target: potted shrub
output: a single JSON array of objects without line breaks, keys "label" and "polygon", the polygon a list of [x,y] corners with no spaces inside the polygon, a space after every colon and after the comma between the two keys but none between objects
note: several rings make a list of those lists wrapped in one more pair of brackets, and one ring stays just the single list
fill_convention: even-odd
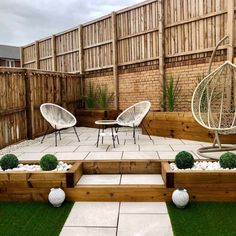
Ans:
[{"label": "potted shrub", "polygon": [[97,120],[110,119],[108,120],[115,119],[116,119],[119,114],[119,110],[109,109],[109,106],[114,96],[114,94],[109,94],[108,88],[106,84],[103,84],[99,85],[95,88],[92,84],[93,83],[89,83],[89,86],[85,98],[84,96],[85,106],[86,109],[77,109],[76,111],[76,115],[80,126],[89,127],[97,127],[94,122]]}]

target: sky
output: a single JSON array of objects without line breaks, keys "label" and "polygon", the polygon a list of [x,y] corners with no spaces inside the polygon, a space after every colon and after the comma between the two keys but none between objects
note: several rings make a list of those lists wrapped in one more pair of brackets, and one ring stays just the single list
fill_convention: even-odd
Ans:
[{"label": "sky", "polygon": [[30,43],[34,41],[68,29],[87,22],[96,18],[110,13],[117,10],[142,2],[144,0],[0,0],[0,44],[16,46],[22,46]]}]

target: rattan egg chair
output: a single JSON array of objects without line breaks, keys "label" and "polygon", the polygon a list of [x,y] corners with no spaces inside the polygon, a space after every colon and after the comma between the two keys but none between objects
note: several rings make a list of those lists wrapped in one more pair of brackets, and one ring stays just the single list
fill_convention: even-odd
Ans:
[{"label": "rattan egg chair", "polygon": [[151,103],[148,101],[142,101],[140,102],[135,104],[129,107],[125,110],[118,116],[116,120],[118,125],[120,126],[127,127],[131,127],[133,130],[133,134],[134,144],[136,144],[136,134],[135,129],[141,125],[144,128],[150,139],[151,140],[152,140],[146,128],[142,122],[145,117],[149,111],[151,107]]},{"label": "rattan egg chair", "polygon": [[50,125],[54,128],[55,132],[55,146],[57,146],[57,136],[59,133],[60,140],[61,138],[61,134],[60,132],[61,130],[73,127],[75,133],[78,140],[80,142],[79,137],[76,131],[75,126],[77,122],[77,121],[73,114],[72,114],[68,111],[62,107],[58,105],[51,103],[45,103],[40,106],[40,111],[45,120],[50,124],[47,129],[45,133],[41,142],[42,143],[49,129]]},{"label": "rattan egg chair", "polygon": [[192,113],[196,121],[202,126],[211,131],[215,134],[213,145],[209,147],[204,147],[197,150],[198,154],[202,156],[207,158],[211,157],[205,154],[212,152],[218,152],[225,151],[236,150],[236,145],[223,146],[220,141],[219,134],[232,134],[236,133],[236,70],[236,66],[229,61],[227,61],[219,67],[204,78],[197,86],[193,94],[192,101],[191,105]]}]

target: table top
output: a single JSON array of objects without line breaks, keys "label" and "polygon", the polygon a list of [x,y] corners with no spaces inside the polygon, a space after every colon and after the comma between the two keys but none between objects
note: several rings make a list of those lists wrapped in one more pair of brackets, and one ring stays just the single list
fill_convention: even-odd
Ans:
[{"label": "table top", "polygon": [[95,121],[95,124],[100,125],[116,125],[117,123],[117,121],[115,120],[99,120]]}]

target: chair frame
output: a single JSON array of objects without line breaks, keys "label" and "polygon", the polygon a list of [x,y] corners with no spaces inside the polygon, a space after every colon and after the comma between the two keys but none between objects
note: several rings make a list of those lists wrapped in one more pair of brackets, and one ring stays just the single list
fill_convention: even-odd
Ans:
[{"label": "chair frame", "polygon": [[[132,128],[134,142],[135,145],[136,143],[136,134],[135,129],[139,127],[140,125],[143,129],[144,128],[145,131],[149,137],[150,140],[153,141],[148,131],[143,123],[143,121],[147,115],[150,109],[151,105],[152,104],[148,101],[142,101],[137,103],[136,103],[126,109],[118,116],[116,120],[117,120],[119,126],[122,127],[130,127]],[[134,110],[134,115],[135,113],[135,108],[138,104],[143,103],[144,103],[144,102],[149,104],[149,109],[147,109],[147,111],[145,115],[143,116],[142,120],[138,126],[135,125],[135,123],[133,123],[132,127],[131,126],[119,125],[119,121],[118,121],[121,116],[129,110],[133,108]],[[117,133],[119,129],[119,128],[118,126]],[[135,120],[134,117],[133,120]]]},{"label": "chair frame", "polygon": [[[80,140],[77,132],[75,126],[77,122],[76,117],[75,119],[74,115],[64,108],[56,104],[50,103],[42,103],[40,107],[40,111],[45,120],[49,123],[47,128],[41,141],[41,145],[42,144],[46,136],[49,132],[50,125],[54,130],[55,138],[55,146],[57,146],[57,135],[59,135],[59,139],[61,140],[61,131],[71,127],[73,128],[78,141],[79,143],[80,141]],[[52,121],[46,117],[42,110],[43,108],[43,106],[47,106],[48,105],[53,106],[58,108],[68,113],[75,121],[73,126],[70,126],[66,128],[57,129],[56,125],[54,126],[50,124],[54,122]]]}]

